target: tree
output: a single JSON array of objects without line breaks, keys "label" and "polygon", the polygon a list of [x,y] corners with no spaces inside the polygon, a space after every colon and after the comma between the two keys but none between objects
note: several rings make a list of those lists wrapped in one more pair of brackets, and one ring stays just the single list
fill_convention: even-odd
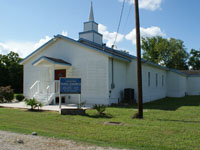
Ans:
[{"label": "tree", "polygon": [[0,54],[0,86],[4,86],[9,85],[7,83],[8,77],[7,79],[8,73],[8,71],[6,67],[6,63],[5,65],[3,58],[5,56]]},{"label": "tree", "polygon": [[14,52],[10,52],[10,53],[6,55],[1,55],[0,53],[0,86],[6,86],[10,85],[13,90],[14,88],[14,92],[17,93],[22,93],[23,85],[23,66],[18,63],[22,60],[21,59],[18,54]]},{"label": "tree", "polygon": [[200,49],[199,51],[194,49],[191,49],[190,53],[190,57],[188,63],[190,67],[194,70],[200,70]]},{"label": "tree", "polygon": [[119,50],[124,53],[129,54],[129,51],[125,50]]},{"label": "tree", "polygon": [[185,43],[183,41],[176,39],[172,38],[168,39],[166,39],[160,36],[155,36],[157,37],[150,37],[142,38],[142,44],[143,54],[143,58],[147,60],[161,65],[166,67],[171,68],[182,70],[184,70],[188,69],[187,61],[189,56],[183,43]]}]

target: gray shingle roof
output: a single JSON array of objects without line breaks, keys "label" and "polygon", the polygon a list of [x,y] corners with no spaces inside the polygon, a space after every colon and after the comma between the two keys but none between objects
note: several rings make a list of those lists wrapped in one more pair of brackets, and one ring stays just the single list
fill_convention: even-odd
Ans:
[{"label": "gray shingle roof", "polygon": [[200,75],[200,70],[179,70],[179,71],[184,73],[188,75]]},{"label": "gray shingle roof", "polygon": [[71,65],[71,64],[61,59],[54,58],[45,56],[44,57],[54,62],[59,63],[70,65]]}]

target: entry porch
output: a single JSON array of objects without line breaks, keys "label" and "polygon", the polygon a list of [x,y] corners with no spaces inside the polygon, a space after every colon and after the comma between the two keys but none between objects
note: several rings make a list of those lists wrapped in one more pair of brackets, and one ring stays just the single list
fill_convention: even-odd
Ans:
[{"label": "entry porch", "polygon": [[[61,59],[54,58],[45,56],[43,56],[34,62],[33,61],[33,66],[43,68],[41,69],[40,69],[38,77],[39,77],[30,87],[30,92],[31,98],[35,98],[39,101],[43,103],[44,105],[57,104],[59,103],[60,79],[59,81],[60,77],[66,77],[68,71],[71,69],[72,65],[69,63]],[[67,99],[70,99],[72,95],[62,94],[61,101],[62,103],[67,104]]]}]

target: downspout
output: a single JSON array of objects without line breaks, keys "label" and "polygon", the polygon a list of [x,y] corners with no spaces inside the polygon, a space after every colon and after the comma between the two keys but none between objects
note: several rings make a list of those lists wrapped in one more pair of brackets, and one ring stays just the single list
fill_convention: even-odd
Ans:
[{"label": "downspout", "polygon": [[[112,76],[111,89],[114,89],[115,88],[114,79],[114,60],[112,56],[111,63]],[[112,51],[114,46],[114,44],[112,47]],[[113,56],[113,51],[112,54]]]}]

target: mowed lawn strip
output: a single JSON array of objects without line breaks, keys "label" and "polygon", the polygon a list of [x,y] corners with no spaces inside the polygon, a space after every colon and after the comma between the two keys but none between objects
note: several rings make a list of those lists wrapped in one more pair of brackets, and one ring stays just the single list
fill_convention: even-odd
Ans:
[{"label": "mowed lawn strip", "polygon": [[[109,117],[98,117],[96,110],[87,110],[87,116],[72,116],[74,115],[63,116],[56,112],[50,112],[46,111],[40,112],[31,112],[26,110],[14,109],[0,108],[0,130],[3,130],[21,133],[30,134],[35,130],[39,135],[65,139],[70,139],[85,142],[102,146],[110,146],[124,148],[131,148],[141,150],[200,150],[200,96],[190,96],[182,98],[167,98],[150,103],[144,104],[144,119],[141,120],[137,119],[131,119],[131,116],[137,111],[136,106],[124,107],[109,107],[105,110]],[[116,122],[123,122],[122,126],[103,124],[109,121]]]}]

